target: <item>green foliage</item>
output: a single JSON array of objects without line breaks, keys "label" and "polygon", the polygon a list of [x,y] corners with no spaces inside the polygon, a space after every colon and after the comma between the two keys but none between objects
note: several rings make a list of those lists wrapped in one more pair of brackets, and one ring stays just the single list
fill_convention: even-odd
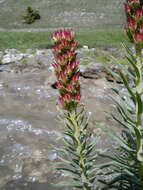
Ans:
[{"label": "green foliage", "polygon": [[34,10],[29,6],[28,5],[26,12],[24,16],[23,16],[25,23],[30,24],[34,22],[36,21],[34,20],[40,19],[40,15],[38,10]]},{"label": "green foliage", "polygon": [[97,158],[100,151],[101,150],[95,149],[95,148],[98,141],[101,135],[97,135],[93,140],[92,134],[87,130],[88,124],[88,119],[85,119],[84,109],[82,108],[80,112],[76,113],[78,112],[73,111],[72,113],[66,112],[67,113],[61,111],[61,115],[60,119],[63,124],[63,117],[64,119],[64,123],[65,129],[62,136],[61,137],[63,141],[64,145],[63,148],[56,148],[57,151],[61,153],[59,157],[59,159],[62,161],[58,162],[57,170],[59,170],[63,172],[68,174],[68,176],[70,176],[72,180],[71,182],[61,182],[55,186],[71,186],[76,188],[80,188],[86,190],[96,189],[98,187],[93,183],[96,178],[99,171],[98,167],[96,167],[95,162]]},{"label": "green foliage", "polygon": [[[13,48],[21,49],[23,48],[27,49],[39,48],[43,48],[43,49],[47,48],[51,48],[52,46],[50,38],[50,32],[0,32],[0,50],[8,49]],[[126,39],[125,36],[121,30],[109,31],[107,33],[107,30],[99,30],[91,31],[93,30],[89,31],[79,31],[76,36],[76,38],[80,47],[84,45],[88,45],[90,47],[119,47],[119,43],[122,41],[125,41],[126,43]],[[111,38],[109,37],[112,36]]]},{"label": "green foliage", "polygon": [[[66,0],[44,0],[40,1],[36,0],[6,0],[2,3],[0,3],[0,24],[1,28],[7,28],[9,29],[14,28],[18,29],[19,28],[28,28],[31,26],[27,25],[23,26],[21,19],[18,15],[21,15],[22,10],[24,10],[27,4],[32,7],[36,7],[40,10],[40,14],[42,18],[40,22],[33,23],[34,28],[44,28],[49,29],[63,27],[61,28],[70,27],[77,30],[81,29],[84,30],[88,28],[91,29],[101,28],[106,30],[108,28],[112,29],[115,28],[122,28],[124,21],[124,12],[123,7],[120,0],[92,0],[85,1],[73,0],[72,1]],[[66,17],[66,19],[62,18]]]},{"label": "green foliage", "polygon": [[[122,127],[122,132],[120,137],[116,132],[112,133],[106,130],[101,126],[100,126],[108,136],[118,144],[118,149],[111,155],[100,155],[107,158],[111,160],[111,161],[105,164],[101,165],[101,168],[111,167],[112,179],[108,181],[99,180],[106,185],[102,190],[110,189],[114,188],[120,190],[142,190],[143,186],[143,170],[142,151],[143,141],[142,143],[143,137],[143,128],[137,123],[140,123],[140,117],[143,112],[142,105],[142,101],[141,99],[142,93],[139,93],[141,81],[141,75],[140,69],[138,66],[138,57],[133,56],[133,53],[124,45],[127,52],[126,58],[130,67],[127,70],[124,66],[123,72],[120,72],[119,76],[123,83],[126,89],[126,92],[122,92],[117,86],[113,87],[112,89],[116,95],[120,98],[120,103],[115,99],[117,98],[111,97],[113,102],[116,107],[120,117],[114,116],[116,115],[110,112],[111,117]],[[113,77],[118,77],[111,71],[109,71]],[[130,82],[125,78],[127,74],[130,78]],[[118,65],[123,69],[123,65]]]}]

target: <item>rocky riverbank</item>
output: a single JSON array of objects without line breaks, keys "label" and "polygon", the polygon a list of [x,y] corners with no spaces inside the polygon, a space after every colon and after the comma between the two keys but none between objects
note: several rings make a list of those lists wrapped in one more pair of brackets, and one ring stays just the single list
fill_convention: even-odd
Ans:
[{"label": "rocky riverbank", "polygon": [[[56,139],[55,132],[59,133],[63,130],[61,125],[56,122],[57,113],[56,108],[56,104],[58,96],[54,84],[56,79],[51,65],[53,61],[52,50],[27,50],[24,52],[12,49],[0,53],[0,58],[1,62],[0,69],[0,124],[1,131],[0,136],[0,189],[5,190],[17,190],[56,190],[56,188],[51,186],[51,184],[59,181],[66,176],[65,175],[54,171],[53,167],[58,159],[58,156],[51,146],[53,144],[58,146],[60,143]],[[81,64],[80,67],[81,73],[80,80],[82,92],[82,98],[81,102],[85,104],[87,112],[91,114],[91,119],[89,125],[90,128],[95,134],[97,129],[96,124],[97,121],[105,125],[113,126],[113,124],[109,117],[104,114],[104,110],[109,109],[109,104],[111,103],[107,96],[110,92],[109,86],[108,75],[104,68],[102,63],[96,63],[92,58],[89,64]],[[92,51],[85,47],[77,51],[78,57],[82,63],[85,61],[84,52]],[[99,148],[108,147],[112,148],[112,145],[106,137],[104,140],[99,142]]]}]

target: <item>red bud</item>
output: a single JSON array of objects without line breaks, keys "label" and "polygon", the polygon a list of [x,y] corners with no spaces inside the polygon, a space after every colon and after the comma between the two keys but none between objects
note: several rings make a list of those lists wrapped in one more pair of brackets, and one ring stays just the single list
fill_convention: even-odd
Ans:
[{"label": "red bud", "polygon": [[143,43],[143,33],[140,33],[136,32],[134,38],[135,38],[135,42],[138,43],[136,44]]},{"label": "red bud", "polygon": [[124,2],[123,5],[124,3],[124,7],[126,12],[130,12],[130,5],[129,7],[128,3]]}]

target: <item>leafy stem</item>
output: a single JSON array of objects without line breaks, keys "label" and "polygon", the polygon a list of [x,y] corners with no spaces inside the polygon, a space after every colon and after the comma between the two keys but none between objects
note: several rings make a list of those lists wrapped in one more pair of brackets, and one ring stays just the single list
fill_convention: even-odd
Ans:
[{"label": "leafy stem", "polygon": [[82,144],[80,138],[81,140],[80,131],[81,129],[77,122],[75,110],[72,110],[71,114],[70,112],[71,119],[73,123],[73,127],[74,135],[75,138],[77,143],[76,148],[76,152],[78,159],[79,163],[79,167],[80,167],[82,172],[81,173],[81,179],[83,183],[83,189],[85,190],[89,190],[91,189],[87,183],[88,179],[87,178],[86,170],[83,156],[82,148]]},{"label": "leafy stem", "polygon": [[139,71],[139,75],[137,76],[136,77],[136,97],[137,95],[136,100],[136,113],[137,123],[137,127],[139,130],[140,134],[141,135],[137,136],[137,143],[138,141],[137,146],[138,146],[137,149],[137,157],[139,161],[139,175],[141,183],[142,189],[143,187],[143,147],[142,130],[142,123],[141,118],[143,110],[142,102],[141,99],[142,89],[141,85],[142,79],[142,70],[141,72],[142,68],[142,57],[141,50],[142,50],[140,46],[138,45],[136,45],[136,53],[137,63],[137,67]]}]

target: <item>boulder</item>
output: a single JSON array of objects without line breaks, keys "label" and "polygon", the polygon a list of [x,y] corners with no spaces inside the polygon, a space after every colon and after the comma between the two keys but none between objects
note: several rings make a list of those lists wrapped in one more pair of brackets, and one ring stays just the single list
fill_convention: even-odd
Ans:
[{"label": "boulder", "polygon": [[104,67],[102,63],[90,63],[86,66],[80,66],[80,75],[85,78],[96,79],[102,78],[105,77],[106,74],[105,71]]}]

